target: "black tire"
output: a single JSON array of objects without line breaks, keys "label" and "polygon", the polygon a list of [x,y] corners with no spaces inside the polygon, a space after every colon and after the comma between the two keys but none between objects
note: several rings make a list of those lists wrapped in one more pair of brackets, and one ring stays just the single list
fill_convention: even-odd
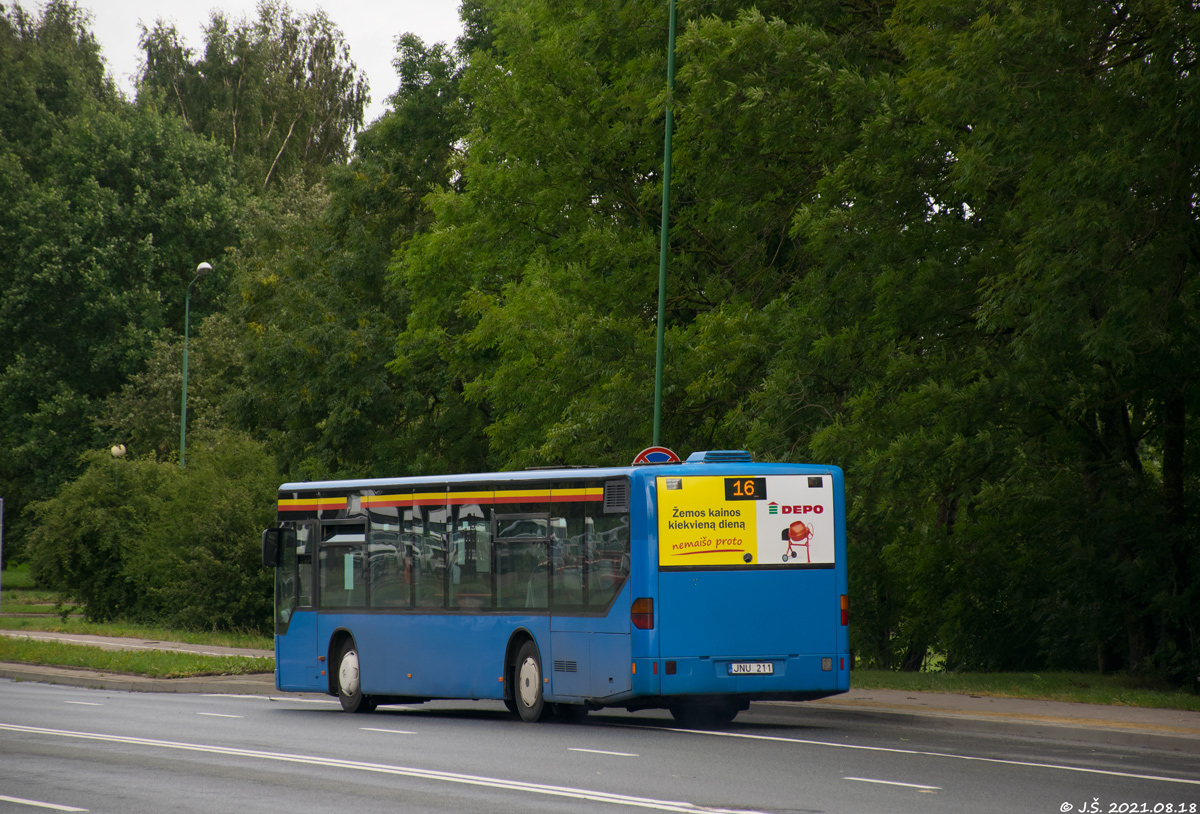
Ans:
[{"label": "black tire", "polygon": [[740,711],[739,706],[726,704],[711,704],[697,703],[695,704],[681,704],[670,707],[671,715],[681,727],[693,729],[708,729],[721,728],[731,724]]},{"label": "black tire", "polygon": [[345,711],[353,713],[369,713],[376,709],[377,704],[371,697],[363,694],[361,689],[359,665],[357,649],[354,641],[350,639],[345,642],[340,652],[334,676],[340,702]]},{"label": "black tire", "polygon": [[535,643],[531,640],[525,642],[519,650],[513,672],[514,682],[512,697],[521,720],[531,723],[539,721],[545,710],[542,671],[539,652]]}]

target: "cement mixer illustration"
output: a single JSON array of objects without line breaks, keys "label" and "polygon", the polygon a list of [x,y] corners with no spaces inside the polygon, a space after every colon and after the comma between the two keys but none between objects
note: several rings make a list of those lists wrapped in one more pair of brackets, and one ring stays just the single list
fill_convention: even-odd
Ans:
[{"label": "cement mixer illustration", "polygon": [[787,542],[788,546],[782,557],[782,561],[786,563],[790,559],[797,558],[797,548],[804,548],[807,563],[812,563],[809,551],[809,545],[813,539],[813,529],[802,521],[795,521],[782,531],[781,539]]}]

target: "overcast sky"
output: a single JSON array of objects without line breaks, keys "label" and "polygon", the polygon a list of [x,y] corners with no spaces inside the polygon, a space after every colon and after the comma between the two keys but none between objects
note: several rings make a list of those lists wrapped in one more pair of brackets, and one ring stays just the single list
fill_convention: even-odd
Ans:
[{"label": "overcast sky", "polygon": [[[391,62],[394,54],[396,37],[405,32],[413,32],[428,44],[443,42],[452,44],[461,32],[457,0],[339,0],[320,2],[313,0],[288,0],[288,6],[295,12],[309,13],[321,8],[340,29],[348,42],[353,60],[369,80],[371,100],[366,112],[366,121],[371,122],[384,112],[386,99],[396,90],[397,82]],[[175,0],[77,0],[79,6],[92,13],[92,27],[110,71],[121,88],[132,98],[134,76],[140,67],[141,53],[138,46],[140,23],[150,29],[157,19],[173,22],[188,46],[199,53],[203,45],[203,26],[207,25],[212,10],[221,10],[232,20],[257,19],[256,0],[200,0],[194,3]],[[28,9],[41,8],[41,2],[22,3]]]}]

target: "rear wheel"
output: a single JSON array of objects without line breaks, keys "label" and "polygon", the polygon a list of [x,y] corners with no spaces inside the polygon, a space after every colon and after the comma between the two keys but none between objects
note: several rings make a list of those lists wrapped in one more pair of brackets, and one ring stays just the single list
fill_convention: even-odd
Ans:
[{"label": "rear wheel", "polygon": [[363,694],[361,688],[359,661],[356,645],[351,638],[343,645],[336,672],[336,680],[339,699],[344,710],[353,713],[365,713],[374,711],[376,703],[371,697]]},{"label": "rear wheel", "polygon": [[525,722],[536,722],[541,718],[545,707],[542,673],[539,651],[535,643],[531,640],[525,642],[518,652],[515,669],[516,685],[512,695],[519,715]]}]

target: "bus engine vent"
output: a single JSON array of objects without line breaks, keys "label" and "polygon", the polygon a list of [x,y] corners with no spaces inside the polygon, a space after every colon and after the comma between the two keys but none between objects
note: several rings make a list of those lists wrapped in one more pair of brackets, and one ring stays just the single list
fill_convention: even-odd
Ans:
[{"label": "bus engine vent", "polygon": [[686,463],[753,463],[753,457],[749,451],[741,450],[713,450],[692,453],[687,459]]},{"label": "bus engine vent", "polygon": [[629,511],[629,482],[623,479],[604,482],[604,493],[603,510],[606,514],[611,513],[624,513]]},{"label": "bus engine vent", "polygon": [[554,660],[553,665],[554,672],[560,672],[573,673],[577,672],[577,661],[573,660]]}]

